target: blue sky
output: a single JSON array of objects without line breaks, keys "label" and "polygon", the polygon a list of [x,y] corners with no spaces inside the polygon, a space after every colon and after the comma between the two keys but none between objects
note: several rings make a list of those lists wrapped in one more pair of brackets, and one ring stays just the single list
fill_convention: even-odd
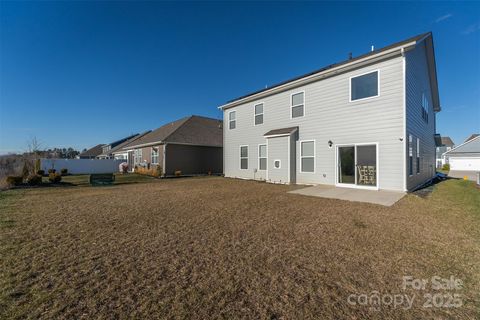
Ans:
[{"label": "blue sky", "polygon": [[28,139],[36,135],[44,147],[75,147],[80,149],[153,128],[186,115],[197,114],[221,118],[217,106],[236,97],[347,58],[349,52],[356,56],[369,51],[371,44],[378,48],[426,31],[433,31],[434,35],[442,111],[437,116],[437,131],[459,143],[472,133],[480,131],[480,2],[421,2],[377,3],[371,2],[237,3],[85,2],[1,2],[0,9],[0,153],[25,150]]}]

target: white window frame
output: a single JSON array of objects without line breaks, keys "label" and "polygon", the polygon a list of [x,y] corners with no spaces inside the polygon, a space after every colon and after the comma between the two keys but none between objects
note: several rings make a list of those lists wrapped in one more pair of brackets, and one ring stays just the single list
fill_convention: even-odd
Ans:
[{"label": "white window frame", "polygon": [[[299,165],[300,173],[313,174],[315,174],[316,170],[316,141],[315,139],[312,139],[308,140],[300,140],[299,143],[300,152],[299,153]],[[313,156],[314,160],[314,168],[313,172],[307,171],[303,171],[302,164],[302,159],[305,158],[311,158],[311,156],[303,156],[302,153],[302,143],[304,143],[305,142],[313,142],[314,146]]]},{"label": "white window frame", "polygon": [[416,173],[419,174],[420,174],[420,160],[420,140],[417,136],[416,141]]},{"label": "white window frame", "polygon": [[142,163],[143,159],[143,149],[139,148],[140,149],[135,149],[134,154],[134,164],[138,164]]},{"label": "white window frame", "polygon": [[[305,90],[300,90],[302,91],[297,91],[290,94],[290,119],[294,119],[301,118],[305,117],[306,113],[306,97]],[[298,117],[293,117],[293,108],[302,105],[302,104],[293,105],[293,95],[300,94],[298,93],[303,93],[304,100],[303,101],[303,115]]]},{"label": "white window frame", "polygon": [[[263,125],[264,123],[265,118],[264,115],[265,106],[264,102],[257,102],[259,103],[255,103],[253,107],[254,111],[254,123],[253,121],[254,126],[256,126]],[[258,124],[256,124],[256,116],[259,116],[257,115],[262,115],[262,123]],[[257,114],[255,109],[257,108],[255,107],[259,105],[262,105],[262,113],[259,113]]]},{"label": "white window frame", "polygon": [[[268,148],[267,144],[259,144],[258,147],[258,170],[265,171],[268,169]],[[265,157],[260,157],[260,148],[261,146],[265,146],[266,150],[266,154],[267,153]],[[266,159],[266,167],[265,169],[261,169],[260,166],[260,159]]]},{"label": "white window frame", "polygon": [[[154,164],[158,164],[159,152],[160,152],[159,147],[151,147],[151,163]],[[156,162],[154,162],[154,149],[157,149],[156,156]]]},{"label": "white window frame", "polygon": [[409,156],[408,160],[408,164],[409,168],[408,167],[409,177],[413,176],[413,138],[412,134],[409,134],[408,137],[408,156]]},{"label": "white window frame", "polygon": [[[273,165],[274,169],[282,169],[281,168],[281,160],[280,159],[276,159],[273,161]],[[277,168],[275,165],[275,164],[278,160],[279,164],[279,167]]]},{"label": "white window frame", "polygon": [[[242,170],[248,170],[249,164],[249,146],[247,145],[240,145],[239,148],[239,169]],[[242,157],[241,152],[242,147],[247,147],[247,157]],[[246,158],[247,160],[247,168],[243,169],[241,165],[241,160]]]},{"label": "white window frame", "polygon": [[[357,102],[380,97],[380,74],[380,69],[375,69],[377,70],[373,70],[359,74],[349,77],[349,102]],[[377,95],[359,99],[352,100],[352,79],[375,72],[377,72]]]},{"label": "white window frame", "polygon": [[[236,123],[236,110],[233,110],[228,112],[228,129],[231,130],[235,130],[237,128]],[[231,114],[234,113],[235,115],[235,119],[233,120],[230,119],[230,114]],[[231,128],[230,125],[231,122],[235,122],[235,128]]]}]

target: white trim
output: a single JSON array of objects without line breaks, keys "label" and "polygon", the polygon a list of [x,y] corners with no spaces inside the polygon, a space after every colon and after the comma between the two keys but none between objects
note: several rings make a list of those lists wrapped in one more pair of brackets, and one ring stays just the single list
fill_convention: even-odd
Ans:
[{"label": "white trim", "polygon": [[[253,105],[254,113],[254,123],[253,121],[254,126],[256,126],[263,125],[264,123],[265,118],[264,117],[265,106],[264,102],[258,102]],[[262,115],[262,123],[258,124],[255,123],[255,120],[257,115]],[[262,113],[256,114],[255,111],[256,113],[255,107],[259,105],[262,105]]]},{"label": "white trim", "polygon": [[[480,138],[480,135],[476,137],[461,144],[457,146],[456,146],[448,151],[445,152],[441,155],[443,156],[447,154],[448,153],[450,153],[460,147],[475,140]],[[471,152],[463,152],[466,153],[473,153]]]},{"label": "white trim", "polygon": [[[413,175],[413,135],[409,133],[408,136],[408,166],[408,177],[412,177]],[[412,162],[410,166],[410,157],[412,158]],[[411,148],[411,152],[410,151]],[[411,153],[411,155],[409,154]]]},{"label": "white trim", "polygon": [[407,162],[406,151],[407,145],[406,141],[407,137],[407,114],[406,110],[407,110],[406,106],[407,102],[406,89],[407,91],[406,84],[406,58],[405,53],[403,47],[401,51],[402,57],[402,62],[403,84],[403,106],[402,104],[403,112],[403,136],[402,140],[403,150],[403,191],[407,192]]},{"label": "white trim", "polygon": [[287,155],[287,174],[288,176],[287,179],[289,185],[291,182],[291,162],[290,164],[291,158],[291,134],[288,138]]},{"label": "white trim", "polygon": [[[315,174],[316,172],[316,140],[314,139],[309,139],[307,140],[299,140],[299,149],[300,147],[299,154],[299,172],[303,174],[303,173],[308,174]],[[302,171],[302,158],[311,158],[311,156],[302,156],[302,143],[304,142],[313,142],[314,144],[313,159],[314,157],[314,168],[313,172],[307,171]]]},{"label": "white trim", "polygon": [[[335,144],[335,186],[338,187],[355,188],[362,189],[375,190],[379,190],[380,186],[379,176],[380,170],[379,171],[380,166],[379,161],[379,142],[369,142],[365,143]],[[357,185],[357,168],[356,170],[357,162],[357,146],[367,146],[370,145],[376,145],[376,186],[369,186]],[[338,169],[339,165],[338,158],[338,151],[339,147],[349,147],[347,146],[354,147],[355,152],[354,167],[355,181],[353,184],[341,183],[338,182]]]},{"label": "white trim", "polygon": [[156,147],[157,151],[157,162],[153,162],[153,151],[155,147],[153,145],[151,148],[151,164],[153,164],[158,165],[159,149],[159,147]]},{"label": "white trim", "polygon": [[[258,144],[257,148],[258,156],[258,170],[261,171],[267,171],[268,165],[268,148],[266,143],[262,143],[264,144]],[[266,150],[266,156],[264,157],[260,157],[260,146],[265,146]],[[264,169],[260,169],[260,159],[264,159],[262,158],[266,159],[266,168]]]},{"label": "white trim", "polygon": [[[300,91],[296,91],[290,94],[290,119],[294,119],[301,118],[305,117],[306,113],[306,97],[305,90],[298,90]],[[296,95],[301,93],[303,93],[303,104],[293,105],[293,95]],[[294,117],[292,115],[294,106],[295,107],[300,107],[298,106],[303,106],[303,114],[302,116]]]},{"label": "white trim", "polygon": [[[363,101],[380,97],[380,69],[375,69],[367,72],[366,72],[349,77],[349,103]],[[351,85],[352,83],[352,79],[355,78],[365,75],[369,74],[377,72],[377,95],[373,96],[371,96],[359,99],[352,100],[352,89]]]},{"label": "white trim", "polygon": [[395,56],[399,50],[404,51],[405,49],[409,49],[417,44],[417,41],[412,41],[391,49],[382,51],[377,54],[368,56],[364,58],[358,59],[348,63],[322,71],[294,80],[288,82],[282,85],[276,86],[268,90],[264,90],[255,94],[250,95],[246,97],[234,100],[218,107],[220,109],[224,109],[232,107],[267,96],[304,85],[308,83],[320,80],[327,77],[331,74],[333,76],[337,75],[344,70],[350,68],[354,68],[358,65],[360,66],[363,64],[381,59],[384,56]]},{"label": "white trim", "polygon": [[[280,159],[276,159],[273,161],[274,166],[274,170],[275,169],[281,169],[281,160]],[[277,168],[275,165],[275,164],[278,160],[279,164],[279,167]]]},{"label": "white trim", "polygon": [[416,174],[420,174],[420,142],[420,138],[418,137],[416,137],[416,170]]},{"label": "white trim", "polygon": [[[239,169],[242,170],[248,170],[249,164],[249,146],[247,145],[240,145],[239,148]],[[247,160],[247,167],[246,169],[242,169],[241,166],[241,162],[242,158],[246,158]],[[241,148],[243,147],[247,147],[247,157],[242,157],[241,154]]]},{"label": "white trim", "polygon": [[269,170],[268,160],[269,144],[269,142],[268,144],[269,139],[266,139],[267,152],[267,161],[266,176],[265,181],[269,181],[269,172],[268,168]]}]

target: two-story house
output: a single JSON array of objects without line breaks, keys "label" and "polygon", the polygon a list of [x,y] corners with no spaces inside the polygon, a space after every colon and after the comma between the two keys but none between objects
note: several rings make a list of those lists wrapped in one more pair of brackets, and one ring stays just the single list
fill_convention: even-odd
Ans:
[{"label": "two-story house", "polygon": [[321,69],[238,98],[219,107],[224,113],[224,173],[226,177],[263,180],[274,183],[324,184],[346,187],[406,191],[411,190],[432,178],[435,173],[435,113],[440,111],[435,60],[432,33],[425,33],[368,53]]},{"label": "two-story house", "polygon": [[442,168],[447,162],[446,158],[444,154],[445,152],[449,151],[453,148],[455,147],[454,143],[450,137],[446,136],[447,137],[439,137],[438,141],[436,145],[436,167],[438,168]]}]

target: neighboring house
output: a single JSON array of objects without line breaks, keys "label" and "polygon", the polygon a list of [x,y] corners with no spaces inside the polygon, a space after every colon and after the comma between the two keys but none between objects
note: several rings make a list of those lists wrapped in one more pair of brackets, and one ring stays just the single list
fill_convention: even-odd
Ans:
[{"label": "neighboring house", "polygon": [[480,171],[480,135],[476,134],[467,139],[465,142],[453,148],[449,151],[447,151],[444,155],[447,159],[450,166],[450,171]]},{"label": "neighboring house", "polygon": [[275,183],[322,184],[344,187],[406,191],[411,190],[435,176],[435,113],[440,111],[435,60],[432,33],[426,33],[349,60],[344,61],[241,97],[220,106],[224,114],[224,172],[226,177],[263,180]]},{"label": "neighboring house", "polygon": [[138,135],[138,133],[118,140],[108,144],[104,144],[102,147],[102,153],[96,157],[99,159],[108,159],[113,158],[112,149],[116,148],[119,145],[125,142],[126,141],[131,139]]},{"label": "neighboring house", "polygon": [[445,158],[444,153],[451,150],[454,146],[454,142],[452,141],[450,137],[440,137],[440,135],[436,141],[436,166],[437,168],[441,168],[447,163]]},{"label": "neighboring house", "polygon": [[131,152],[133,155],[133,149],[129,151],[129,146],[134,145],[137,140],[141,138],[147,134],[151,132],[151,130],[149,130],[145,132],[137,135],[127,140],[113,148],[110,151],[114,159],[119,160],[123,159],[124,160],[129,164],[129,171],[132,171],[134,166],[133,165],[133,156],[130,155]]},{"label": "neighboring house", "polygon": [[85,151],[84,151],[77,156],[77,158],[82,159],[94,159],[99,155],[102,153],[103,148],[104,144],[99,144],[95,146]]},{"label": "neighboring house", "polygon": [[222,173],[222,148],[223,136],[222,121],[220,120],[193,115],[167,124],[145,135],[124,147],[122,150],[128,152],[133,167],[140,166],[152,167],[161,166],[162,170],[164,176],[174,176],[178,170],[183,175],[205,174],[209,173],[216,174]]}]

